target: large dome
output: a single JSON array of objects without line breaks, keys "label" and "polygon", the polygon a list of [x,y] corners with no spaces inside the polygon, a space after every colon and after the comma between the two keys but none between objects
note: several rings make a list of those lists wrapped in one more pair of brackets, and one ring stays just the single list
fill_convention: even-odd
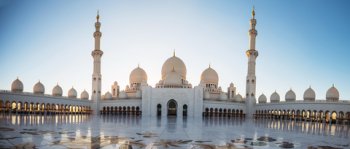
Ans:
[{"label": "large dome", "polygon": [[295,101],[296,100],[296,96],[295,92],[291,89],[286,93],[285,97],[285,101],[290,102]]},{"label": "large dome", "polygon": [[87,91],[85,90],[81,93],[80,98],[83,99],[89,99],[89,95]]},{"label": "large dome", "polygon": [[68,97],[71,98],[76,98],[77,96],[77,91],[72,87],[68,92]]},{"label": "large dome", "polygon": [[172,85],[177,86],[182,85],[182,79],[180,75],[181,74],[179,74],[174,70],[168,73],[167,74],[164,81],[164,85]]},{"label": "large dome", "polygon": [[329,101],[338,101],[339,99],[339,90],[338,92],[337,88],[334,87],[334,85],[330,88],[329,88],[326,94],[326,100]]},{"label": "large dome", "polygon": [[275,102],[280,102],[280,98],[279,94],[275,91],[271,96],[270,98],[270,102],[274,103]]},{"label": "large dome", "polygon": [[146,72],[143,69],[138,66],[138,67],[133,70],[130,74],[129,80],[130,84],[136,83],[140,83],[141,84],[142,82],[146,82],[147,84],[147,76]]},{"label": "large dome", "polygon": [[311,101],[315,101],[315,96],[316,98],[315,92],[311,87],[311,85],[304,93],[304,100]]},{"label": "large dome", "polygon": [[267,101],[267,97],[263,94],[259,96],[258,101],[260,103],[266,103]]},{"label": "large dome", "polygon": [[53,89],[52,91],[52,95],[55,96],[62,96],[62,92],[63,92],[61,87],[57,84]]},{"label": "large dome", "polygon": [[23,83],[17,78],[18,79],[14,80],[11,86],[11,91],[14,92],[23,92]]},{"label": "large dome", "polygon": [[186,71],[187,73],[186,67],[183,61],[179,58],[175,56],[175,53],[174,56],[167,59],[163,65],[162,68],[162,80],[164,80],[167,74],[170,73],[173,69],[173,67],[175,71],[181,76],[183,80],[186,80]]},{"label": "large dome", "polygon": [[34,94],[44,94],[45,92],[45,88],[43,84],[39,81],[40,82],[38,82],[34,85],[33,90]]},{"label": "large dome", "polygon": [[204,84],[214,84],[218,85],[219,78],[217,72],[209,66],[209,68],[208,68],[202,72],[201,77],[201,83]]}]

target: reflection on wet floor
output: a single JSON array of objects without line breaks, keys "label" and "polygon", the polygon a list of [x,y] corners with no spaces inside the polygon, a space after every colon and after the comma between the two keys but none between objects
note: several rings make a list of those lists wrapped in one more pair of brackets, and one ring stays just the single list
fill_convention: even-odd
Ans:
[{"label": "reflection on wet floor", "polygon": [[338,125],[325,123],[309,122],[304,122],[289,120],[268,120],[264,119],[250,120],[242,118],[219,117],[203,118],[175,118],[177,117],[148,118],[137,116],[132,116],[114,115],[94,117],[87,115],[55,115],[51,116],[31,115],[0,115],[0,148],[109,148],[116,148],[125,149],[134,148],[182,148],[205,149],[248,149],[257,147],[260,148],[294,148],[323,149],[350,148],[349,135],[350,134],[349,125]]}]

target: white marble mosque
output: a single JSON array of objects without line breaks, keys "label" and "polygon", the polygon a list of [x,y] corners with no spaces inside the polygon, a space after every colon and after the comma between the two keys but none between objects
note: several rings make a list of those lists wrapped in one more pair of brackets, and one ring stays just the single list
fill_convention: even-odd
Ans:
[{"label": "white marble mosque", "polygon": [[[324,99],[315,99],[315,92],[311,86],[305,90],[303,98],[297,98],[295,92],[292,90],[287,91],[284,97],[284,101],[281,101],[280,93],[274,92],[270,96],[264,95],[256,95],[256,86],[257,80],[255,72],[256,60],[258,56],[258,52],[255,47],[257,33],[256,26],[255,12],[253,9],[250,23],[249,37],[250,43],[249,48],[246,52],[248,59],[248,70],[246,80],[246,94],[242,95],[236,93],[236,86],[232,83],[226,88],[220,87],[218,83],[219,76],[215,69],[210,66],[203,71],[200,77],[200,84],[196,85],[192,85],[186,78],[187,70],[185,62],[174,54],[165,61],[162,67],[160,80],[154,87],[148,84],[146,71],[139,66],[130,72],[129,84],[123,89],[114,81],[111,86],[111,90],[103,94],[101,90],[101,78],[102,80],[101,68],[103,51],[100,50],[100,39],[102,35],[100,30],[101,24],[97,14],[95,26],[96,30],[93,35],[95,39],[95,47],[91,54],[93,58],[92,92],[82,91],[78,96],[78,92],[73,88],[69,89],[67,97],[62,96],[63,90],[58,84],[51,90],[47,90],[41,81],[33,85],[33,92],[23,92],[24,83],[18,78],[14,80],[11,86],[11,90],[0,90],[0,109],[2,113],[33,114],[75,114],[112,115],[116,114],[127,115],[142,115],[142,117],[172,116],[183,117],[228,117],[261,118],[294,119],[306,121],[312,121],[350,124],[350,100],[339,100],[339,92],[333,84],[326,93]],[[269,96],[271,102],[266,102]]]}]

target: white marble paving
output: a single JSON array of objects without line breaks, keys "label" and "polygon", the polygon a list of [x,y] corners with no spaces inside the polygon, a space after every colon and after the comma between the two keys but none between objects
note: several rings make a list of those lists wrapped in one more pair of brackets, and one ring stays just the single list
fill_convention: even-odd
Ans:
[{"label": "white marble paving", "polygon": [[86,115],[23,116],[15,115],[6,115],[2,114],[0,117],[0,148],[11,148],[15,147],[30,148],[119,148],[194,148],[216,148],[225,149],[248,148],[259,148],[263,149],[274,148],[325,148],[350,148],[350,125],[332,125],[324,123],[300,122],[287,120],[283,121],[277,120],[250,120],[238,118],[183,118],[169,117],[153,118],[130,116],[114,115],[94,117]]}]

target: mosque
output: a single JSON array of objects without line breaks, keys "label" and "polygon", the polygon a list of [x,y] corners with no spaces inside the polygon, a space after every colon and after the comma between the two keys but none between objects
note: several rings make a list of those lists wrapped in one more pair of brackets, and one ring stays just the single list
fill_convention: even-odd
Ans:
[{"label": "mosque", "polygon": [[102,78],[101,69],[101,63],[103,52],[100,48],[100,39],[102,35],[100,30],[101,26],[98,14],[96,18],[94,37],[95,41],[95,47],[91,54],[93,58],[92,92],[82,91],[79,97],[77,91],[73,88],[69,89],[67,98],[62,96],[63,90],[58,84],[52,89],[52,94],[46,94],[44,85],[40,81],[33,86],[33,92],[23,92],[23,84],[18,78],[14,80],[11,86],[11,90],[0,90],[0,107],[1,113],[32,114],[91,114],[96,115],[103,114],[116,115],[120,114],[127,115],[139,115],[151,117],[159,116],[196,117],[216,116],[225,117],[257,118],[272,119],[272,118],[337,123],[345,123],[350,124],[350,104],[349,100],[339,100],[339,92],[335,86],[330,87],[326,94],[325,99],[316,100],[315,91],[310,87],[305,90],[303,99],[297,100],[295,92],[290,89],[285,95],[285,100],[281,101],[280,95],[276,92],[271,94],[269,103],[267,103],[267,97],[263,94],[258,97],[256,94],[256,83],[257,83],[255,70],[256,64],[256,60],[259,54],[255,47],[257,33],[256,26],[257,22],[254,9],[250,20],[249,41],[249,48],[246,52],[248,60],[248,68],[246,80],[246,95],[237,94],[235,85],[232,82],[226,90],[220,87],[218,83],[219,79],[218,73],[210,66],[201,73],[200,80],[200,84],[194,86],[186,79],[187,69],[185,63],[178,57],[174,54],[165,61],[162,67],[160,81],[153,87],[147,83],[147,72],[139,66],[130,72],[129,83],[124,89],[121,89],[117,82],[112,83],[111,90],[103,94],[101,90],[101,82]]}]

